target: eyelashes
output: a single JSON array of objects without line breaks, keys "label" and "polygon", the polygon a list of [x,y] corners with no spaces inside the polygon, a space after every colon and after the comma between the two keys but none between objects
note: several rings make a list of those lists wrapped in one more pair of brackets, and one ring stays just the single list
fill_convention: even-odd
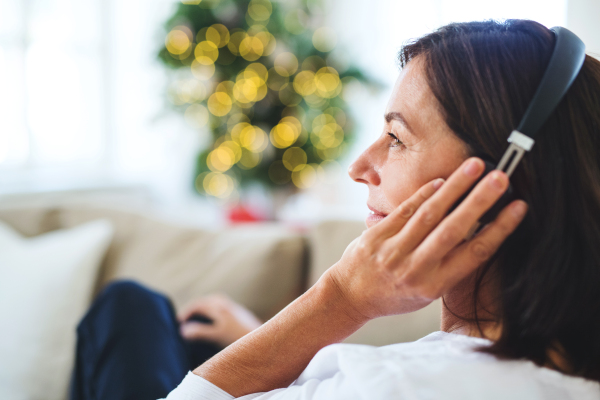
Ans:
[{"label": "eyelashes", "polygon": [[393,144],[391,147],[395,147],[402,146],[405,144],[403,142],[399,140],[397,136],[390,132],[388,132],[388,136],[394,139],[394,143]]}]

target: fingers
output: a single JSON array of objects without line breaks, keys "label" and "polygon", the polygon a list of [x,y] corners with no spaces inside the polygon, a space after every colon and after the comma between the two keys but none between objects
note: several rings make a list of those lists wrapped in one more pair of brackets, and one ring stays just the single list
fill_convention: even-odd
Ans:
[{"label": "fingers", "polygon": [[196,322],[187,322],[180,325],[180,332],[183,337],[188,340],[199,340],[214,341],[218,340],[218,331],[213,325],[200,323]]},{"label": "fingers", "polygon": [[425,184],[410,197],[399,205],[396,209],[376,225],[370,229],[370,234],[379,239],[386,239],[400,231],[421,205],[428,199],[442,186],[444,179],[439,178]]},{"label": "fingers", "polygon": [[398,254],[407,254],[417,247],[423,240],[438,224],[444,217],[450,208],[474,183],[484,170],[484,162],[478,158],[473,157],[466,160],[447,180],[438,191],[435,192],[416,212],[399,234],[390,239],[390,245],[398,249]]},{"label": "fingers", "polygon": [[439,279],[446,282],[448,287],[452,287],[486,261],[490,259],[507,237],[516,229],[523,219],[526,214],[528,207],[524,201],[517,200],[512,202],[502,210],[496,219],[487,225],[471,240],[461,245],[448,254],[440,271]]},{"label": "fingers", "polygon": [[223,294],[213,294],[215,295],[206,296],[195,300],[182,309],[177,316],[179,322],[186,322],[193,314],[201,314],[213,319],[219,315],[219,306],[228,299]]},{"label": "fingers", "polygon": [[184,322],[188,320],[192,315],[197,314],[201,314],[211,317],[208,314],[212,313],[212,307],[208,304],[201,300],[203,299],[198,299],[183,309],[177,314],[177,318],[179,322]]},{"label": "fingers", "polygon": [[459,206],[451,213],[432,231],[422,243],[415,252],[418,259],[420,254],[425,255],[434,263],[441,259],[464,239],[471,228],[478,220],[501,196],[508,187],[508,178],[502,171],[492,171],[480,181],[473,190]]}]

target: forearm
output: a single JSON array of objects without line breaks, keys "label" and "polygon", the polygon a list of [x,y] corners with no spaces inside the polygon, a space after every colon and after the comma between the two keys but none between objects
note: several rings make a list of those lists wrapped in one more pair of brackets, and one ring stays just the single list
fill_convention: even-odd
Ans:
[{"label": "forearm", "polygon": [[341,341],[362,326],[367,319],[349,310],[335,286],[320,281],[264,325],[232,344],[223,351],[196,369],[194,373],[204,378],[235,397],[251,393],[263,392],[287,386],[297,378],[317,352],[327,345]]}]

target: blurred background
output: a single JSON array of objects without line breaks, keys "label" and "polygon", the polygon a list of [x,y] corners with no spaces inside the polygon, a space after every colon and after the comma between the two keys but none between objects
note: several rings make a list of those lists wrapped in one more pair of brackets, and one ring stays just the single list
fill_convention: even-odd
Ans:
[{"label": "blurred background", "polygon": [[513,18],[533,19],[547,26],[564,25],[580,36],[588,46],[588,53],[600,53],[600,0],[428,0],[416,1],[394,0],[201,0],[0,0],[0,201],[16,203],[61,198],[92,199],[151,207],[159,213],[188,222],[212,227],[243,220],[279,220],[302,225],[326,219],[365,219],[367,188],[351,181],[346,172],[350,163],[381,133],[383,111],[398,72],[397,53],[403,43],[453,21]]}]

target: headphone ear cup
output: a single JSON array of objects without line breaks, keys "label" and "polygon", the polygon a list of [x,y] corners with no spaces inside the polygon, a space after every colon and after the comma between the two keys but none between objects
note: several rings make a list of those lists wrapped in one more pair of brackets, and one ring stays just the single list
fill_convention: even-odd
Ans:
[{"label": "headphone ear cup", "polygon": [[[514,198],[514,193],[509,181],[509,187],[498,200],[479,220],[481,227],[494,220],[503,208],[511,202]],[[494,163],[484,160],[485,165],[485,169],[483,173],[465,194],[455,202],[453,206],[449,209],[448,213],[452,212],[468,195],[479,182],[490,172],[497,168]]]}]

